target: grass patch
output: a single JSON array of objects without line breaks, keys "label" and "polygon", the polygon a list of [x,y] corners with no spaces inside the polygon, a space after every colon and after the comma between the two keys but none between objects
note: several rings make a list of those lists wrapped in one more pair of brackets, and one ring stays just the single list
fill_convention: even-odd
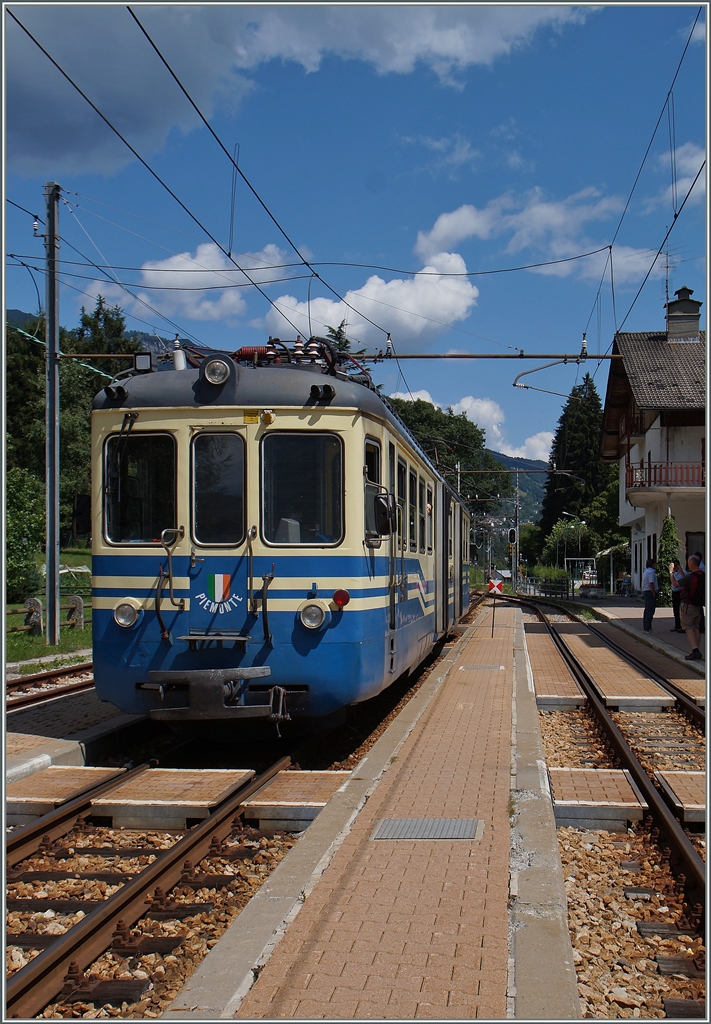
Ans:
[{"label": "grass patch", "polygon": [[[31,636],[23,632],[6,634],[5,656],[7,662],[23,661],[45,657],[52,655],[69,655],[76,651],[92,648],[92,630],[91,623],[87,623],[82,631],[67,627],[61,627],[60,642],[58,646],[47,646],[44,636]],[[6,628],[23,624],[25,615],[7,616]]]}]

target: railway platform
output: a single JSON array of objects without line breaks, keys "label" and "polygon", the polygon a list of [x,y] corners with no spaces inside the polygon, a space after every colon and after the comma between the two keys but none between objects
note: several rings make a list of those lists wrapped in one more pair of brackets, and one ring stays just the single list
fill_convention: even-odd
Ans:
[{"label": "railway platform", "polygon": [[603,601],[585,602],[578,601],[574,605],[575,610],[579,611],[583,608],[591,608],[600,618],[621,630],[644,641],[648,645],[676,660],[682,662],[698,675],[705,676],[707,655],[706,634],[702,634],[700,650],[703,657],[701,661],[687,662],[684,657],[690,652],[689,641],[684,633],[680,634],[672,631],[674,624],[672,608],[656,608],[651,633],[645,633],[643,627],[643,605],[634,599],[610,598]]},{"label": "railway platform", "polygon": [[491,607],[484,608],[342,786],[162,1015],[172,1020],[253,1019],[452,1019],[483,1018],[574,1019],[580,1012],[561,866],[520,609],[498,605],[493,631]]},{"label": "railway platform", "polygon": [[124,714],[113,705],[100,701],[94,690],[90,690],[62,697],[51,698],[40,705],[11,711],[6,714],[5,755],[5,773],[6,785],[24,778],[51,765],[82,765],[86,763],[87,747],[140,721],[142,716]]}]

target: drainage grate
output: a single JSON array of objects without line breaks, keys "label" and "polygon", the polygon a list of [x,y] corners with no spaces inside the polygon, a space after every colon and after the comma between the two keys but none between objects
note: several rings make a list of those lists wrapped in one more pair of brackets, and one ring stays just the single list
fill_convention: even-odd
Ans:
[{"label": "drainage grate", "polygon": [[459,667],[459,670],[504,670],[506,666],[502,665],[488,665],[483,664],[479,665],[463,665]]},{"label": "drainage grate", "polygon": [[390,819],[380,819],[371,835],[372,840],[481,840],[484,830],[484,821],[477,819],[437,819],[394,818]]}]

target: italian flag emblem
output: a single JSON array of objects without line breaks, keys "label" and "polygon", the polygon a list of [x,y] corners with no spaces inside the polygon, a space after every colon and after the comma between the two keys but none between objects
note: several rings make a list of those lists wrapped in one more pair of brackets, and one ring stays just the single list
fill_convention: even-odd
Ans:
[{"label": "italian flag emblem", "polygon": [[231,580],[231,576],[227,574],[210,574],[208,584],[208,593],[211,600],[215,602],[219,602],[228,601],[230,597]]}]

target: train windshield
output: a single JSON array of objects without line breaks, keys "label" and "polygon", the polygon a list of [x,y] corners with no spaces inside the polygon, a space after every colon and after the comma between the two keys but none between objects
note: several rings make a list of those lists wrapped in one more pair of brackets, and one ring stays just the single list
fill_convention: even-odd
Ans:
[{"label": "train windshield", "polygon": [[108,542],[119,544],[158,544],[164,528],[176,528],[176,460],[174,439],[169,434],[138,434],[110,436],[106,445],[105,476],[105,531]]},{"label": "train windshield", "polygon": [[194,512],[193,527],[195,540],[202,544],[239,544],[244,538],[244,439],[237,434],[221,433],[202,433],[196,437],[193,446],[193,486]]},{"label": "train windshield", "polygon": [[341,440],[336,436],[328,434],[276,433],[267,434],[263,443],[263,533],[265,541],[275,544],[294,545],[313,544],[322,545],[340,543],[343,535],[343,465]]}]

